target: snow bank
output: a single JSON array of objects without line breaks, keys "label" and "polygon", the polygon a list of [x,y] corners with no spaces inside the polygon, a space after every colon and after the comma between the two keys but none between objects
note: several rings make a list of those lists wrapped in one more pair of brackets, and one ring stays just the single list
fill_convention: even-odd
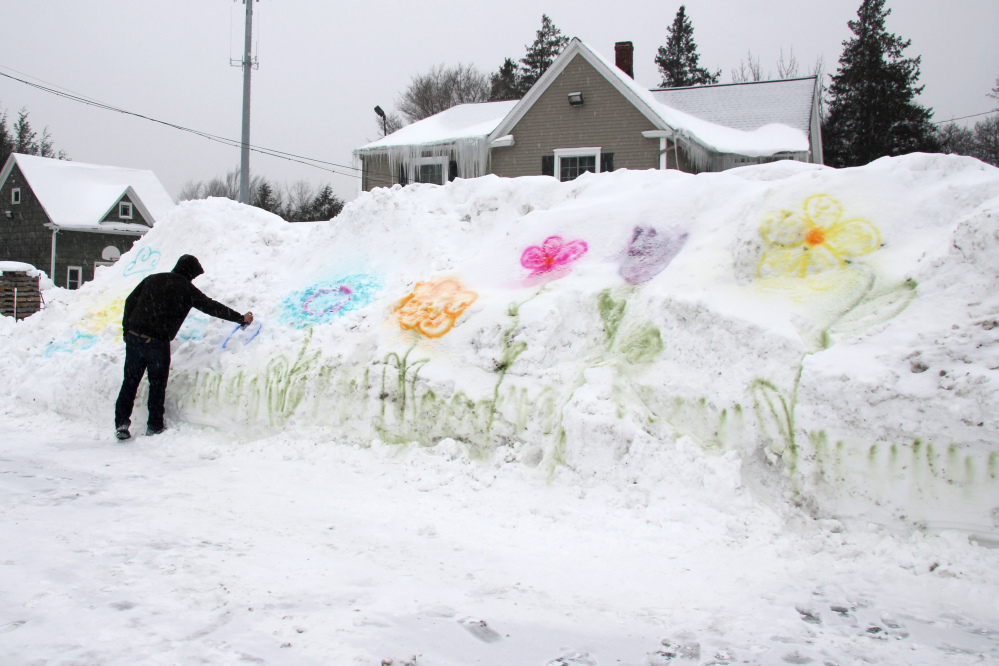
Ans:
[{"label": "snow bank", "polygon": [[167,417],[240,431],[323,430],[342,442],[460,446],[474,458],[511,457],[545,477],[562,469],[627,482],[629,470],[656,471],[664,485],[710,484],[721,503],[739,486],[805,507],[816,516],[998,534],[999,349],[999,171],[969,158],[915,154],[845,171],[788,161],[698,176],[658,171],[588,174],[568,184],[547,177],[458,180],[446,186],[418,185],[365,192],[329,224],[291,225],[259,210],[219,199],[183,203],[118,261],[76,292],[51,290],[46,310],[0,332],[1,391],[42,412],[49,410],[110,427],[124,353],[119,322],[122,300],[144,275],[171,267],[183,252],[198,255],[207,272],[195,281],[204,292],[240,310],[253,310],[259,322],[245,332],[193,312],[175,342]]}]

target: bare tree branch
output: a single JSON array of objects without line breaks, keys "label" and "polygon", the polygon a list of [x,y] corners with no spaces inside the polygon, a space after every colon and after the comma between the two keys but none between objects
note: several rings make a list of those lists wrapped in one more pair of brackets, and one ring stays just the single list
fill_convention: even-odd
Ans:
[{"label": "bare tree branch", "polygon": [[442,64],[432,67],[428,73],[414,76],[408,88],[403,92],[397,105],[398,109],[411,123],[441,112],[458,104],[488,101],[490,94],[490,78],[472,65],[459,65],[449,68]]},{"label": "bare tree branch", "polygon": [[799,69],[798,63],[793,51],[793,45],[789,51],[789,55],[786,62],[782,47],[780,54],[780,58],[777,65],[778,71],[778,77],[781,79],[788,79],[797,77]]},{"label": "bare tree branch", "polygon": [[740,65],[738,70],[732,69],[732,78],[734,83],[742,83],[752,81],[759,81],[763,80],[762,70],[759,57],[754,57],[750,49],[747,55],[747,61],[740,60]]}]

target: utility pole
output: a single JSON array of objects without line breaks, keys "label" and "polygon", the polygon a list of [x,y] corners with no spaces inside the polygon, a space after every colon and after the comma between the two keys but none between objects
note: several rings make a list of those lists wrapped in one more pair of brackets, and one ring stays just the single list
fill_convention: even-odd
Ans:
[{"label": "utility pole", "polygon": [[[240,168],[239,203],[250,204],[250,194],[249,190],[250,178],[249,160],[250,148],[250,107],[251,71],[258,66],[256,59],[252,55],[252,6],[253,0],[242,0],[246,6],[244,46],[242,60],[237,64],[243,68],[243,94],[241,152]],[[231,60],[231,65],[238,65]]]}]

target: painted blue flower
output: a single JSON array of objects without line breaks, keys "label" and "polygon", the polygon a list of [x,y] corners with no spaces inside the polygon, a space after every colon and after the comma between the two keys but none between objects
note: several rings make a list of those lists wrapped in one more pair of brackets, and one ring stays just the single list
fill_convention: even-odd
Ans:
[{"label": "painted blue flower", "polygon": [[382,287],[380,281],[374,276],[366,274],[354,274],[335,280],[316,283],[293,294],[284,300],[281,321],[290,324],[296,328],[304,328],[327,323],[342,316],[347,312],[360,309],[370,304]]}]

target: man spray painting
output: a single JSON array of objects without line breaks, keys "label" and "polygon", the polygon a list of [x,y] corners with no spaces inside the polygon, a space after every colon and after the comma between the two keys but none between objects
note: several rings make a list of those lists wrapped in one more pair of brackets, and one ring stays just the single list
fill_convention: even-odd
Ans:
[{"label": "man spray painting", "polygon": [[164,430],[164,403],[170,363],[170,341],[174,339],[192,307],[211,316],[246,325],[253,322],[252,311],[242,314],[208,297],[192,284],[192,280],[205,272],[196,257],[186,254],[180,257],[172,271],[152,275],[144,279],[125,300],[122,324],[126,349],[123,381],[116,404],[115,415],[116,436],[118,440],[130,439],[129,426],[136,393],[143,374],[148,373],[149,385],[147,435],[158,434]]}]

